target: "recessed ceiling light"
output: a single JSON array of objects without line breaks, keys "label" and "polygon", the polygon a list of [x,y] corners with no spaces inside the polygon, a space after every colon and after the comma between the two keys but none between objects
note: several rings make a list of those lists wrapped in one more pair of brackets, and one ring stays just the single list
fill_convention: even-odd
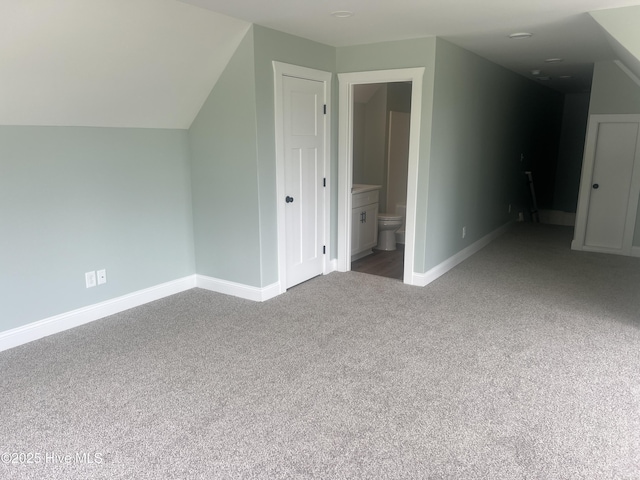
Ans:
[{"label": "recessed ceiling light", "polygon": [[541,71],[538,69],[533,69],[535,70],[531,70],[531,74],[535,76],[540,75]]},{"label": "recessed ceiling light", "polygon": [[509,38],[512,39],[523,39],[532,37],[533,35],[532,33],[524,32],[516,32],[518,33],[513,33],[509,35]]},{"label": "recessed ceiling light", "polygon": [[347,18],[353,16],[353,11],[343,10],[332,11],[331,14],[332,16],[338,18]]},{"label": "recessed ceiling light", "polygon": [[562,62],[565,60],[562,58],[549,58],[544,60],[546,61],[544,62],[551,63],[557,63]]}]

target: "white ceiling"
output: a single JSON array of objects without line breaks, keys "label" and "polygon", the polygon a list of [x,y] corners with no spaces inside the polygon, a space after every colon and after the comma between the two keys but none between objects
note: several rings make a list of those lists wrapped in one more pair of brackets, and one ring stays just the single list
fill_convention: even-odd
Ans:
[{"label": "white ceiling", "polygon": [[188,128],[249,27],[250,23],[172,0],[0,0],[0,125],[102,126],[107,127]]},{"label": "white ceiling", "polygon": [[[530,78],[532,69],[540,69],[543,75],[552,76],[547,85],[562,91],[582,91],[589,88],[592,62],[615,58],[601,29],[587,12],[640,4],[640,0],[443,0],[436,1],[418,0],[233,0],[183,0],[183,1],[251,22],[333,46],[343,46],[430,36],[438,36]],[[533,37],[527,40],[508,40],[508,34],[522,31],[534,33]],[[351,10],[355,14],[349,18],[334,18],[329,13],[337,10]],[[566,59],[560,64],[554,65],[546,64],[544,59],[558,57]],[[572,79],[559,79],[558,75],[572,75]]]}]

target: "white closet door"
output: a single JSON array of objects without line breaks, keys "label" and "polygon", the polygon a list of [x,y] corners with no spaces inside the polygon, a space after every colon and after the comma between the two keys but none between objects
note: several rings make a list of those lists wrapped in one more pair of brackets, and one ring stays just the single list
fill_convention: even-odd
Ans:
[{"label": "white closet door", "polygon": [[285,76],[283,81],[284,91],[284,161],[286,197],[280,200],[286,203],[285,225],[286,223],[287,287],[288,288],[323,273],[323,216],[324,194],[323,179],[324,137],[324,83],[317,81]]},{"label": "white closet door", "polygon": [[599,128],[590,197],[585,239],[585,246],[622,250],[625,246],[626,223],[631,191],[631,184],[638,137],[638,123],[602,123]]},{"label": "white closet door", "polygon": [[631,255],[640,190],[640,115],[591,115],[588,129],[576,222],[575,239],[571,246],[575,249],[627,255]]}]

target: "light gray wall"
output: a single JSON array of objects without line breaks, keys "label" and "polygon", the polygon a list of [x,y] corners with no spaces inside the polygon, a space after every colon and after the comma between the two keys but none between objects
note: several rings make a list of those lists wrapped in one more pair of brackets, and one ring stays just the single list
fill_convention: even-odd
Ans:
[{"label": "light gray wall", "polygon": [[356,102],[353,106],[353,183],[364,183],[364,175],[365,163],[364,159],[365,155],[365,124],[366,118],[365,114],[366,110],[366,104]]},{"label": "light gray wall", "polygon": [[384,174],[385,169],[386,147],[387,117],[387,91],[386,86],[378,89],[365,105],[365,123],[364,170],[363,168],[362,182],[353,182],[371,185],[381,185],[380,196],[380,211],[386,212],[385,208],[386,204],[386,183]]},{"label": "light gray wall", "polygon": [[[389,111],[410,112],[411,100],[411,84],[404,82],[394,82],[385,84],[370,97],[366,103],[354,103],[353,134],[353,183],[381,185],[380,198],[380,212],[393,212],[395,206],[387,207],[387,193],[389,117]],[[368,86],[355,85],[355,89]]]},{"label": "light gray wall", "polygon": [[[590,101],[589,115],[596,114],[640,114],[640,87],[635,83],[613,62],[597,62],[594,67],[594,73]],[[640,198],[633,243],[634,246],[640,246]]]},{"label": "light gray wall", "polygon": [[[394,82],[387,84],[387,106],[386,117],[385,145],[384,149],[385,153],[384,168],[383,192],[380,195],[385,197],[381,203],[381,212],[396,213],[396,207],[395,203],[406,204],[406,197],[404,201],[397,198],[395,202],[391,205],[387,205],[388,187],[389,163],[389,135],[390,127],[389,120],[391,111],[407,113],[411,113],[411,105],[412,87],[410,82]],[[406,185],[404,191],[406,195]],[[403,166],[403,172],[406,167]]]},{"label": "light gray wall", "polygon": [[[525,158],[535,157],[551,136],[552,145],[557,131],[548,132],[545,127],[547,110],[558,110],[562,97],[555,92],[523,78],[446,41],[438,39],[436,53],[431,168],[428,189],[429,200],[427,241],[423,271],[428,270],[509,221],[508,205],[518,208],[520,204],[527,201],[523,194],[525,162],[520,162],[520,154],[524,152]],[[464,225],[467,230],[466,238],[462,239],[461,231]]]},{"label": "light gray wall", "polygon": [[[530,125],[540,114],[536,106],[548,98],[542,88],[444,41],[430,38],[338,48],[330,47],[255,25],[250,29],[188,132],[170,130],[0,127],[0,208],[3,229],[12,233],[0,236],[0,287],[10,300],[0,303],[1,329],[10,328],[197,272],[201,274],[258,287],[277,281],[273,60],[334,72],[349,72],[426,66],[422,95],[415,270],[423,273],[506,221],[506,204],[518,195],[513,181],[522,168],[518,155],[537,141]],[[337,180],[337,81],[333,82],[331,176]],[[107,268],[109,284],[91,289],[84,289],[84,271]],[[337,241],[337,181],[332,188],[332,259]],[[468,238],[461,242],[459,230],[464,223],[468,228]]]},{"label": "light gray wall", "polygon": [[420,67],[425,67],[423,83],[421,114],[421,122],[418,182],[421,186],[418,190],[416,216],[416,232],[414,270],[418,272],[423,272],[424,259],[426,250],[426,235],[427,185],[429,181],[428,161],[430,154],[432,118],[434,91],[434,76],[436,52],[436,41],[434,37],[337,48],[336,65],[339,73]]},{"label": "light gray wall", "polygon": [[[278,280],[277,260],[277,235],[275,137],[274,82],[273,60],[328,72],[335,72],[335,48],[325,45],[256,25],[252,28],[254,32],[255,60],[255,80],[257,123],[259,212],[261,279],[261,286],[267,286]],[[334,104],[328,108],[333,120],[332,129],[331,176],[337,179],[337,91],[334,80]],[[334,221],[332,227],[332,259],[337,256],[337,185],[333,184],[332,194],[332,210],[331,217]]]},{"label": "light gray wall", "polygon": [[[533,151],[540,139],[539,132],[532,132],[532,121],[522,123],[520,114],[538,119],[537,107],[547,90],[439,39],[439,62],[436,70],[436,39],[430,38],[340,48],[336,49],[255,25],[252,29],[255,88],[256,150],[254,155],[251,100],[246,101],[246,115],[234,125],[246,125],[239,137],[248,149],[242,163],[232,168],[242,174],[230,183],[234,187],[253,184],[253,158],[256,158],[257,198],[246,199],[242,212],[248,220],[246,227],[238,226],[243,242],[234,249],[224,272],[212,275],[250,285],[267,286],[277,280],[277,242],[276,227],[273,60],[329,71],[348,72],[426,66],[423,90],[422,119],[416,241],[416,271],[426,271],[506,221],[506,205],[517,193],[504,194],[515,184],[514,176],[522,167],[518,159],[521,151]],[[220,119],[231,103],[244,101],[240,97],[250,96],[251,85],[243,83],[238,73],[231,75],[231,63],[225,73],[230,80],[218,84],[212,95],[218,91],[221,104],[204,109],[210,112],[210,121],[227,122]],[[204,189],[199,183],[204,178],[194,166],[194,206],[196,223],[195,231],[198,273],[202,264],[202,217],[215,202],[200,202],[198,197]],[[426,160],[435,152],[443,157],[435,164],[444,171],[465,170],[463,178],[449,176],[432,191],[426,186],[431,184]],[[431,144],[435,74],[438,70],[440,104],[438,125],[441,138],[434,149]],[[250,51],[246,38],[233,60],[241,64],[240,71],[250,77]],[[504,151],[515,152],[518,163],[497,174],[495,165],[502,165]],[[333,182],[332,239],[336,245],[337,185]],[[333,124],[332,178],[337,178],[336,120]],[[456,241],[461,220],[469,224],[470,234],[464,242]],[[492,194],[478,201],[481,180],[487,180]],[[234,135],[232,131],[208,141],[210,149]],[[434,217],[434,230],[426,232],[428,193],[430,206],[429,215]],[[252,265],[246,268],[241,263],[234,269],[240,250]],[[452,204],[443,202],[459,189],[465,193]],[[229,167],[211,169],[209,176],[224,174]],[[488,168],[489,174],[468,177],[464,175]],[[514,147],[514,129],[528,140],[518,138],[518,147]],[[480,147],[486,151],[467,156],[472,147]],[[477,210],[490,205],[475,218],[467,210]],[[336,119],[337,88],[335,91],[332,118]],[[469,218],[460,220],[456,207],[463,203],[462,215]],[[194,165],[200,161],[192,140]],[[459,150],[464,136],[472,145]],[[258,225],[257,231],[247,225]],[[208,235],[213,240],[214,229]]]},{"label": "light gray wall", "polygon": [[[66,127],[20,127],[6,126],[0,129],[0,331],[6,330],[183,277],[194,273],[190,179],[187,132],[183,130],[164,130]],[[86,289],[84,272],[107,268],[107,284]]]},{"label": "light gray wall", "polygon": [[640,88],[612,61],[598,62],[594,65],[594,70],[591,93],[589,115],[596,114],[633,114],[640,113]]},{"label": "light gray wall", "polygon": [[410,113],[411,109],[411,90],[412,92],[411,84],[406,82],[395,82],[387,84],[387,111],[397,111],[399,112]]},{"label": "light gray wall", "polygon": [[558,161],[556,173],[555,188],[553,203],[553,209],[568,212],[576,212],[579,187],[589,109],[589,93],[574,93],[565,95]]},{"label": "light gray wall", "polygon": [[198,274],[257,287],[261,286],[260,218],[258,180],[255,82],[253,39],[253,30],[250,29],[219,79],[189,130],[191,156],[196,270]]},{"label": "light gray wall", "polygon": [[[337,72],[349,72],[426,66],[423,90],[416,219],[415,272],[425,272],[513,218],[508,215],[508,205],[512,202],[514,211],[528,201],[523,172],[550,159],[555,162],[562,104],[561,95],[515,74],[441,39],[425,38],[413,40],[337,48]],[[549,123],[548,111],[556,112],[558,118]],[[461,239],[461,228],[467,226],[467,238]],[[520,153],[525,154],[525,162],[520,161]]]},{"label": "light gray wall", "polygon": [[189,132],[193,173],[194,229],[197,273],[256,287],[268,286],[278,280],[277,241],[274,85],[273,60],[331,72],[335,70],[335,52],[333,48],[273,30],[254,25],[243,40],[191,127]]}]

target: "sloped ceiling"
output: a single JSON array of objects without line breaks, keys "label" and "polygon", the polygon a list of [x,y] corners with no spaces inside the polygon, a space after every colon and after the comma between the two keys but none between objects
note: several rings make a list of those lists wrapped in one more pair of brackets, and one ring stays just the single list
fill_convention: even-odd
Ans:
[{"label": "sloped ceiling", "polygon": [[631,7],[605,10],[590,13],[593,17],[604,29],[608,33],[607,37],[619,60],[623,62],[627,68],[635,74],[636,78],[640,78],[640,6],[635,6]]},{"label": "sloped ceiling", "polygon": [[[185,2],[288,33],[338,47],[351,45],[429,36],[438,36],[535,81],[562,92],[580,92],[590,89],[593,62],[613,59],[613,53],[604,34],[587,12],[640,4],[639,0],[419,0],[180,0]],[[517,32],[531,32],[533,37],[526,40],[510,40],[507,35]],[[352,11],[353,15],[347,18],[337,18],[329,13],[340,10]],[[555,65],[544,60],[559,57],[565,60]],[[532,74],[532,70],[540,70],[539,76]]]},{"label": "sloped ceiling", "polygon": [[0,125],[29,125],[170,128],[185,129],[189,127],[249,27],[250,23],[173,0],[1,0],[0,5]]}]

